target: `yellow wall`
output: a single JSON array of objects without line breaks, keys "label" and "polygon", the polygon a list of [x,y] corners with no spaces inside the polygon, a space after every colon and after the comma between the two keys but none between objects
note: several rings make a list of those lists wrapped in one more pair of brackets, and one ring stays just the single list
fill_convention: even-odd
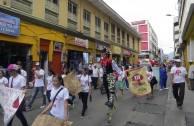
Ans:
[{"label": "yellow wall", "polygon": [[33,16],[43,19],[45,19],[45,0],[33,0]]}]

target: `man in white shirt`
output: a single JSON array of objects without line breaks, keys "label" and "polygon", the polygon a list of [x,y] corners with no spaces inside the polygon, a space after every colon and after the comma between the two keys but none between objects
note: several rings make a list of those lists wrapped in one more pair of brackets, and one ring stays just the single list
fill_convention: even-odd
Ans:
[{"label": "man in white shirt", "polygon": [[96,63],[92,68],[92,73],[93,71],[92,78],[92,83],[94,87],[95,91],[97,89],[97,85],[99,73],[99,69],[96,67]]},{"label": "man in white shirt", "polygon": [[171,81],[173,90],[174,99],[175,97],[178,109],[182,110],[182,107],[184,98],[185,90],[185,84],[186,80],[188,83],[187,72],[185,68],[181,66],[181,61],[182,60],[178,59],[176,60],[175,61],[176,66],[172,67],[171,70],[171,79],[170,77]]},{"label": "man in white shirt", "polygon": [[194,90],[194,68],[193,61],[191,60],[189,60],[189,64],[190,64],[188,77],[189,79],[189,85],[188,85],[190,90]]},{"label": "man in white shirt", "polygon": [[46,96],[44,94],[44,75],[45,73],[43,69],[41,69],[40,64],[41,63],[37,62],[35,64],[35,68],[36,68],[34,72],[34,78],[35,78],[32,82],[31,84],[34,84],[30,86],[34,86],[34,90],[31,98],[26,108],[27,111],[31,110],[32,105],[39,91],[41,92],[43,98],[43,102],[41,107],[39,108],[44,108],[46,105]]}]

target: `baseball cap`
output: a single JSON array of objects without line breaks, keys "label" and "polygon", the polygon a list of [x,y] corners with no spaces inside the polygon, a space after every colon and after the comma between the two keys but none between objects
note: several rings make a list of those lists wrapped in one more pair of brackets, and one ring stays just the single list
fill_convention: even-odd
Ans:
[{"label": "baseball cap", "polygon": [[180,59],[176,59],[175,62],[181,62],[181,60]]},{"label": "baseball cap", "polygon": [[193,62],[193,60],[189,60],[189,62]]},{"label": "baseball cap", "polygon": [[38,62],[36,62],[35,65],[38,66],[41,64]]},{"label": "baseball cap", "polygon": [[18,70],[19,69],[18,65],[14,64],[10,64],[6,70],[9,71],[14,70]]}]

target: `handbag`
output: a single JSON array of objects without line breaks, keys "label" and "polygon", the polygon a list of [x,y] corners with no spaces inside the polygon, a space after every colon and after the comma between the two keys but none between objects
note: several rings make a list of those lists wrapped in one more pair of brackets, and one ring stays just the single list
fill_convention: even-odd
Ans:
[{"label": "handbag", "polygon": [[[19,107],[18,110],[22,111],[26,111],[26,100],[24,99],[23,98],[22,102],[21,102]],[[12,76],[11,84],[11,88],[13,88],[13,78]]]},{"label": "handbag", "polygon": [[154,85],[158,83],[158,82],[155,76],[154,75],[151,81],[151,84]]}]

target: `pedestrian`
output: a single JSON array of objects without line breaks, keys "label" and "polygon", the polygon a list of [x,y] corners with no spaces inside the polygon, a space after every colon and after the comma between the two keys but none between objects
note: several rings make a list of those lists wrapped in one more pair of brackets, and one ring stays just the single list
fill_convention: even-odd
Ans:
[{"label": "pedestrian", "polygon": [[185,84],[186,80],[188,83],[188,80],[186,68],[182,67],[181,65],[181,61],[180,59],[176,59],[175,62],[175,66],[171,68],[171,80],[173,91],[174,99],[175,97],[178,109],[182,110],[183,100],[184,100],[185,88]]},{"label": "pedestrian", "polygon": [[120,65],[119,67],[122,72],[122,74],[118,76],[118,81],[117,79],[116,84],[118,88],[119,89],[121,94],[120,97],[124,96],[123,95],[123,91],[125,86],[125,73],[122,67]]},{"label": "pedestrian", "polygon": [[46,114],[50,109],[49,115],[50,115],[57,118],[61,120],[64,120],[64,124],[65,126],[67,125],[68,117],[69,119],[68,108],[68,103],[69,93],[67,89],[63,85],[63,80],[61,76],[62,75],[57,74],[55,76],[54,74],[52,79],[53,87],[54,87],[51,91],[51,101],[47,107],[42,111],[41,115]]},{"label": "pedestrian", "polygon": [[26,110],[29,111],[30,111],[33,103],[39,91],[41,92],[42,96],[43,99],[42,104],[40,108],[44,108],[46,105],[46,93],[44,93],[44,85],[45,87],[44,82],[44,78],[45,74],[44,76],[45,73],[43,69],[41,69],[40,64],[41,63],[37,62],[35,64],[34,78],[35,78],[30,84],[31,88],[32,87],[34,86],[32,95],[30,100],[28,104],[27,105]]},{"label": "pedestrian", "polygon": [[150,65],[149,67],[148,65],[147,69],[147,73],[148,81],[150,84],[151,90],[151,94],[150,95],[146,95],[146,99],[148,99],[148,98],[153,96],[153,86],[154,86],[151,82],[151,81],[153,78],[153,71]]},{"label": "pedestrian", "polygon": [[63,72],[62,76],[61,74],[62,78],[66,77],[66,76],[69,72],[69,68],[65,66],[63,68]]},{"label": "pedestrian", "polygon": [[99,70],[96,66],[96,64],[95,64],[92,69],[92,83],[94,87],[94,91],[95,90],[97,89],[97,85],[99,74]]},{"label": "pedestrian", "polygon": [[19,74],[22,75],[27,81],[27,72],[23,69],[23,65],[21,61],[17,61],[17,64],[19,68]]},{"label": "pedestrian", "polygon": [[78,67],[78,74],[81,74],[82,73],[83,63],[84,62],[80,61]]},{"label": "pedestrian", "polygon": [[191,60],[189,60],[189,64],[190,64],[188,78],[189,78],[189,82],[188,89],[193,90],[194,90],[194,68],[193,61]]},{"label": "pedestrian", "polygon": [[0,86],[3,85],[4,86],[8,86],[8,80],[5,76],[5,74],[3,70],[0,70]]},{"label": "pedestrian", "polygon": [[160,68],[160,87],[161,89],[159,90],[168,89],[166,86],[167,78],[167,72],[166,65],[164,64],[162,64]]},{"label": "pedestrian", "polygon": [[45,85],[46,89],[46,93],[48,102],[49,104],[51,102],[50,98],[51,94],[52,87],[53,89],[52,79],[55,74],[55,72],[51,69],[49,69],[48,72],[48,76],[46,77],[46,81]]},{"label": "pedestrian", "polygon": [[85,113],[88,107],[87,103],[88,99],[88,96],[91,95],[92,91],[91,86],[91,82],[92,82],[91,78],[87,73],[87,68],[83,68],[82,70],[82,74],[77,76],[79,79],[83,90],[80,94],[82,100],[83,106],[81,117],[82,120],[85,115]]},{"label": "pedestrian", "polygon": [[[12,88],[19,90],[23,90],[21,91],[26,94],[27,90],[26,89],[26,79],[22,76],[19,74],[18,73],[19,68],[18,65],[14,64],[10,64],[7,69],[7,72],[8,70],[10,75],[9,82],[9,87]],[[27,120],[26,119],[23,113],[20,109],[18,109],[15,114],[19,119],[23,126],[28,126]],[[13,125],[12,124],[13,119],[14,117],[9,121],[10,122],[6,125],[9,126]]]}]

